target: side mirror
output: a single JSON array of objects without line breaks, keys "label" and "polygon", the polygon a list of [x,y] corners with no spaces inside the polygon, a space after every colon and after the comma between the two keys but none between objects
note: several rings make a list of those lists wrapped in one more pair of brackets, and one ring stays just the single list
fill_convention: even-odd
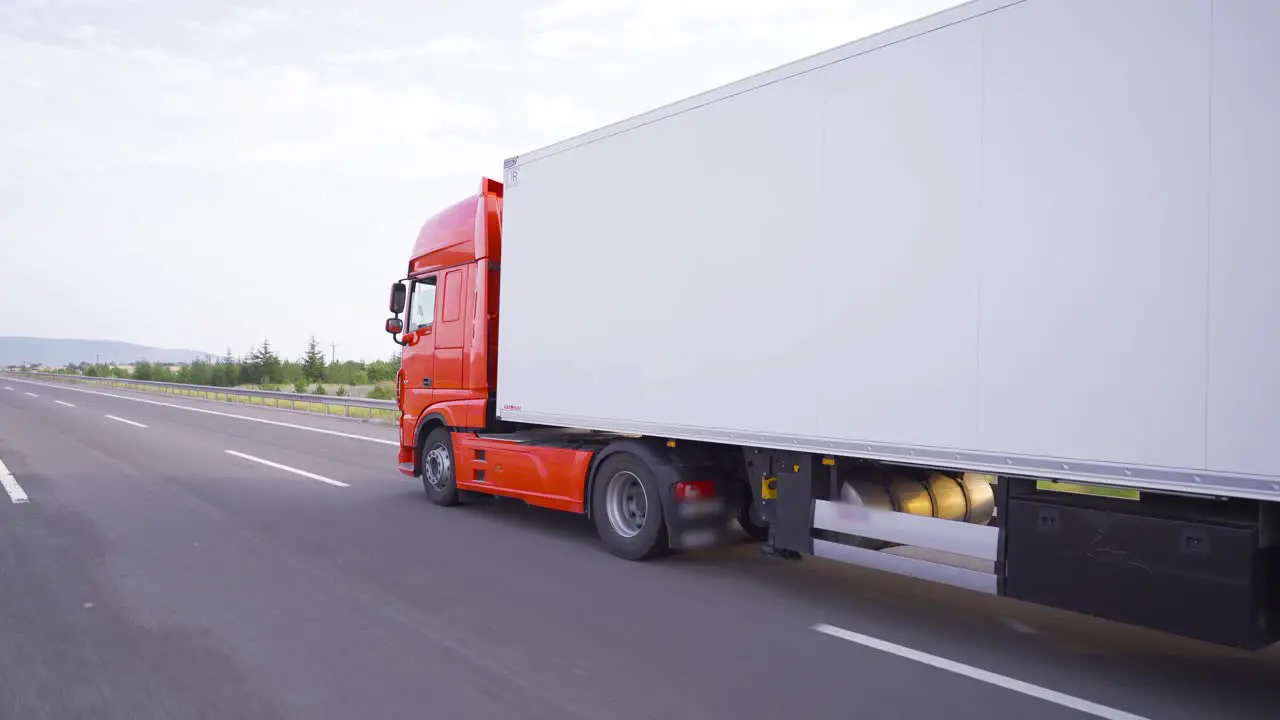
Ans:
[{"label": "side mirror", "polygon": [[397,282],[392,285],[389,307],[392,314],[397,315],[404,311],[407,291],[403,282]]},{"label": "side mirror", "polygon": [[403,321],[397,317],[393,317],[386,320],[385,327],[387,332],[393,335],[399,335],[403,330]]}]

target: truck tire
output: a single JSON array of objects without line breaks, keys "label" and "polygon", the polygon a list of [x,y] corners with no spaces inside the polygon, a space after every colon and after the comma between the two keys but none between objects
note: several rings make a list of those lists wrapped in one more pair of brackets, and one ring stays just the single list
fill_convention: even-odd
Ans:
[{"label": "truck tire", "polygon": [[769,525],[759,515],[756,503],[748,499],[739,512],[738,523],[752,541],[766,541],[769,536]]},{"label": "truck tire", "polygon": [[422,482],[428,499],[434,504],[442,506],[453,506],[459,504],[460,498],[456,482],[456,472],[450,431],[444,427],[436,427],[426,437],[422,446]]},{"label": "truck tire", "polygon": [[607,457],[597,469],[593,485],[592,512],[595,525],[604,546],[613,554],[628,560],[643,560],[665,553],[669,548],[660,490],[649,467],[637,456],[623,451]]}]

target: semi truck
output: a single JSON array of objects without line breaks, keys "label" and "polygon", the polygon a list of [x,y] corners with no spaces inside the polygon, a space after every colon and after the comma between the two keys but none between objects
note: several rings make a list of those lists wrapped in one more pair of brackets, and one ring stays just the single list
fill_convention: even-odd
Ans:
[{"label": "semi truck", "polygon": [[388,329],[401,347],[399,470],[421,480],[429,501],[449,507],[471,497],[500,496],[589,517],[607,550],[631,561],[751,539],[777,559],[820,557],[1242,648],[1266,648],[1280,633],[1280,284],[1280,205],[1275,198],[1280,145],[1280,4],[1247,0],[978,0],[505,161],[502,176],[424,222],[402,279],[392,283]]}]

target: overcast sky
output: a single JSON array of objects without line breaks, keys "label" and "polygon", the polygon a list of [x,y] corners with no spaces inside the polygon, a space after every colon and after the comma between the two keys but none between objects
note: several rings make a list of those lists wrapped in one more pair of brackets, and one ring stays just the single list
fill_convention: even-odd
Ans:
[{"label": "overcast sky", "polygon": [[267,337],[285,354],[298,355],[313,332],[342,359],[388,357],[396,348],[382,331],[387,287],[402,272],[417,229],[430,214],[474,191],[482,174],[500,178],[503,159],[948,7],[957,0],[434,0],[278,0],[0,0],[0,334],[110,339],[215,352],[244,352]]}]

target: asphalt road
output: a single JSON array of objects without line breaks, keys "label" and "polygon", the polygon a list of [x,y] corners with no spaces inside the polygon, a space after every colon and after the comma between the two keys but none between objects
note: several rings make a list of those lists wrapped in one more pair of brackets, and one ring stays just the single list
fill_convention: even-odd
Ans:
[{"label": "asphalt road", "polygon": [[[750,544],[645,563],[629,563],[605,554],[585,520],[504,501],[442,509],[427,503],[418,484],[396,473],[393,428],[208,402],[42,384],[0,376],[0,458],[29,501],[17,504],[0,491],[0,719],[274,718],[613,719],[1037,718],[1137,717],[1181,719],[1274,718],[1280,715],[1280,654],[1230,651],[1122,626],[811,559],[793,564],[762,558]],[[817,631],[822,623],[895,645],[887,651]],[[993,674],[1000,686],[934,661],[938,657]],[[1013,680],[1032,684],[1029,694],[1006,687]],[[1079,700],[1098,704],[1081,710],[1062,705]]]}]

